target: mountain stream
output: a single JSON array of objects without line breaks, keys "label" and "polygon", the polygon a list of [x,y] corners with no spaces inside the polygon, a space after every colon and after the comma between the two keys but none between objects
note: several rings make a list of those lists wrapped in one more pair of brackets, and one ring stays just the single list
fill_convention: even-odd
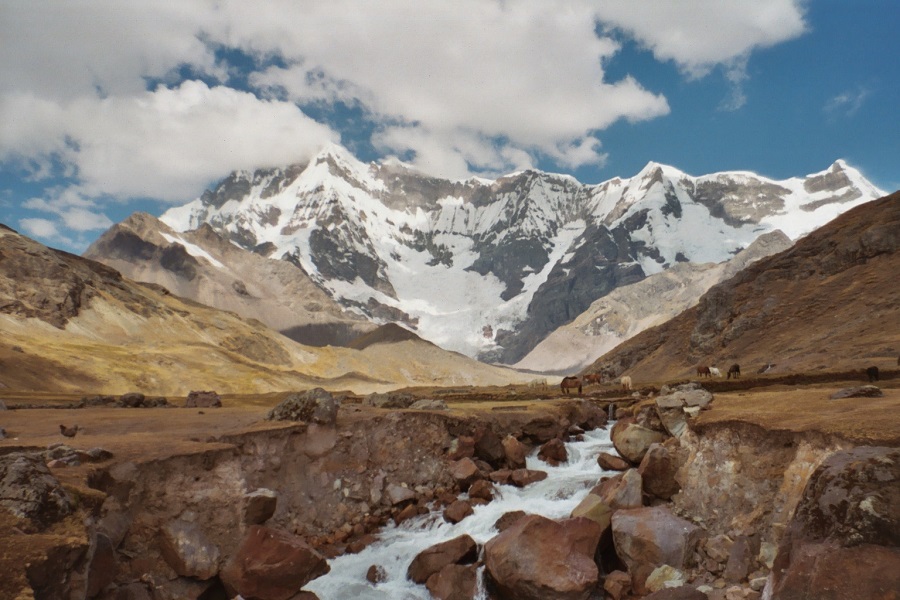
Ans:
[{"label": "mountain stream", "polygon": [[[605,473],[597,464],[597,456],[602,451],[613,452],[608,429],[598,429],[584,433],[584,441],[567,442],[568,461],[555,468],[537,459],[537,449],[527,458],[527,468],[547,471],[547,479],[519,489],[511,485],[495,485],[494,500],[487,504],[473,507],[474,513],[455,525],[444,521],[441,511],[434,511],[406,521],[397,526],[391,525],[382,530],[377,541],[357,554],[347,554],[331,560],[329,573],[308,583],[304,588],[315,593],[323,600],[339,600],[353,598],[363,600],[430,600],[431,596],[424,585],[417,585],[406,578],[407,569],[417,554],[434,545],[465,534],[469,535],[481,546],[497,534],[494,524],[504,513],[519,510],[553,519],[566,518]],[[387,578],[375,586],[366,580],[366,574],[371,565],[381,565]],[[479,598],[486,598],[483,587],[481,568],[479,574]]]}]

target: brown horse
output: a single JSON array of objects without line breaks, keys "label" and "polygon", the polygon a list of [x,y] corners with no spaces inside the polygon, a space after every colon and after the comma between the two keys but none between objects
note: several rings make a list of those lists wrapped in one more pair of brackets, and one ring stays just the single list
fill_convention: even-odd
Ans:
[{"label": "brown horse", "polygon": [[583,378],[585,385],[592,383],[597,384],[602,384],[603,380],[603,376],[599,373],[590,373],[585,375]]},{"label": "brown horse", "polygon": [[711,377],[711,372],[709,366],[698,366],[696,370],[698,377],[707,377],[707,378]]},{"label": "brown horse", "polygon": [[738,364],[733,364],[729,369],[727,373],[727,379],[736,378],[734,379],[740,378],[740,368]]},{"label": "brown horse", "polygon": [[578,392],[578,395],[582,395],[582,387],[583,383],[581,378],[576,376],[567,376],[562,379],[560,386],[562,394],[567,396],[568,390],[572,389],[577,388]]}]

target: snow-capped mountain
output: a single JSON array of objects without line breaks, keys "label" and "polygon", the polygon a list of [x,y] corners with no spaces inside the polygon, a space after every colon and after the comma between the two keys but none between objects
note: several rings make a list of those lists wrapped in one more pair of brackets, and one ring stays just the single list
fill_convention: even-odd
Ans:
[{"label": "snow-capped mountain", "polygon": [[668,166],[651,163],[631,179],[616,178],[597,185],[585,185],[568,176],[529,170],[491,180],[452,181],[426,176],[396,162],[363,164],[338,145],[328,147],[307,164],[252,172],[235,172],[191,203],[168,211],[160,219],[179,233],[207,224],[232,242],[264,256],[293,262],[342,305],[379,322],[398,321],[438,345],[479,358],[511,364],[520,359],[553,330],[578,316],[596,300],[619,286],[633,283],[681,262],[718,262],[728,259],[762,234],[778,229],[796,239],[849,208],[884,195],[853,168],[838,160],[825,172],[778,182],[744,171],[694,177]]}]

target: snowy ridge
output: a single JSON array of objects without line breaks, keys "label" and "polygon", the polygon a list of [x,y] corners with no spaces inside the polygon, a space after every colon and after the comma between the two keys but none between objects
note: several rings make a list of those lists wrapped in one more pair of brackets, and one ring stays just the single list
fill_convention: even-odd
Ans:
[{"label": "snowy ridge", "polygon": [[396,162],[363,164],[338,145],[330,145],[307,164],[252,172],[236,172],[189,204],[169,210],[160,219],[178,232],[208,224],[236,244],[274,259],[291,260],[341,304],[378,322],[398,321],[439,346],[488,360],[515,363],[556,327],[571,320],[612,289],[669,269],[680,262],[723,262],[762,235],[779,228],[795,239],[850,208],[884,194],[843,161],[836,161],[827,171],[779,182],[747,172],[728,172],[696,177],[652,161],[631,179],[616,178],[596,185],[584,185],[569,176],[527,170],[491,180],[448,181],[429,177]]}]

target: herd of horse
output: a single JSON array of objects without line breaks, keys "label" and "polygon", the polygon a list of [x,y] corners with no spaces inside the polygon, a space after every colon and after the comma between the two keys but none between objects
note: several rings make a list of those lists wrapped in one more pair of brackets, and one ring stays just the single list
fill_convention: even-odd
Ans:
[{"label": "herd of horse", "polygon": [[[605,374],[597,373],[590,373],[580,376],[567,376],[563,378],[560,384],[561,391],[563,395],[568,395],[571,390],[577,390],[578,395],[583,394],[583,388],[590,384],[602,384],[608,379],[613,379]],[[722,377],[721,371],[717,367],[702,366],[698,366],[696,370],[698,377]],[[633,383],[632,378],[626,375],[618,378],[623,391],[631,391]],[[727,379],[736,379],[740,378],[740,366],[735,363],[727,370]]]}]

